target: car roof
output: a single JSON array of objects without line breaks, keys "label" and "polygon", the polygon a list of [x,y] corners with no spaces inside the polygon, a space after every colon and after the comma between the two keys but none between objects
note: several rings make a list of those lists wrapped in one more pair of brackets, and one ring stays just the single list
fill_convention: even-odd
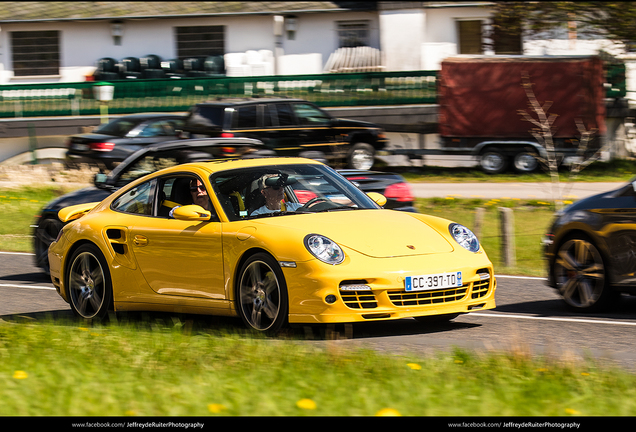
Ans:
[{"label": "car roof", "polygon": [[226,99],[221,99],[210,101],[201,102],[196,104],[196,106],[226,106],[245,105],[257,103],[268,103],[291,102],[309,102],[303,99],[287,98],[228,98]]},{"label": "car roof", "polygon": [[184,118],[184,114],[166,113],[161,113],[154,112],[150,113],[139,113],[126,115],[115,118],[112,120],[119,119],[139,119],[160,118],[158,117],[165,118]]},{"label": "car roof", "polygon": [[114,168],[109,175],[109,177],[116,177],[120,171],[129,165],[128,160],[137,160],[145,154],[150,152],[164,150],[181,149],[203,147],[210,146],[239,145],[259,147],[263,146],[262,142],[256,139],[241,137],[230,137],[228,138],[209,138],[187,139],[179,139],[171,141],[150,144],[143,147],[130,155],[121,163]]},{"label": "car roof", "polygon": [[283,165],[303,164],[308,165],[325,165],[320,162],[310,159],[298,157],[273,157],[269,158],[239,159],[221,159],[209,161],[194,162],[176,165],[156,172],[160,173],[170,171],[178,171],[190,168],[196,168],[204,170],[211,173],[241,168],[266,167],[270,166]]}]

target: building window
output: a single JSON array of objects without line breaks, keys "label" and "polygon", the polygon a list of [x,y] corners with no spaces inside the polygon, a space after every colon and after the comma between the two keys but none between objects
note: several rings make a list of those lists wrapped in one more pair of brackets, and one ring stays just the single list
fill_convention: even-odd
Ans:
[{"label": "building window", "polygon": [[493,26],[492,37],[495,54],[506,55],[518,55],[523,54],[521,30],[521,23],[516,18],[510,18],[508,19],[495,21]]},{"label": "building window", "polygon": [[11,33],[12,58],[14,74],[16,76],[55,75],[59,75],[60,58],[59,51],[59,31],[18,31]]},{"label": "building window", "polygon": [[194,27],[176,27],[177,57],[181,59],[212,56],[225,54],[224,41],[224,26],[198,26]]},{"label": "building window", "polygon": [[458,21],[459,43],[459,54],[470,54],[474,55],[483,53],[482,46],[482,20],[476,20],[474,21]]},{"label": "building window", "polygon": [[341,21],[337,22],[337,28],[339,43],[339,48],[355,47],[362,46],[369,46],[369,21],[366,20],[362,21]]}]

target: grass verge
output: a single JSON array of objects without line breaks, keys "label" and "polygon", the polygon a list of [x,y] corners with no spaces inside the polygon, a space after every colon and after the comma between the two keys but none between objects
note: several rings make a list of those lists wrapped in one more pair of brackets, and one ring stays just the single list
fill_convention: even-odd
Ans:
[{"label": "grass verge", "polygon": [[337,341],[314,344],[282,339],[267,339],[205,326],[188,327],[188,323],[176,319],[170,323],[147,320],[140,320],[87,328],[76,322],[62,322],[0,323],[0,416],[285,416],[369,416],[387,414],[412,416],[636,416],[636,376],[607,366],[600,366],[591,360],[576,363],[550,357],[532,358],[522,353],[479,355],[460,350],[428,357],[388,355],[362,349],[346,349]]}]

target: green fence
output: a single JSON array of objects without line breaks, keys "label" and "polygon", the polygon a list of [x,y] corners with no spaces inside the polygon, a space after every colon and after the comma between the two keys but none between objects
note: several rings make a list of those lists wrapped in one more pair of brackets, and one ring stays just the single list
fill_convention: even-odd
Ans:
[{"label": "green fence", "polygon": [[[113,100],[107,103],[109,114],[121,114],[145,111],[186,111],[195,103],[218,98],[239,97],[291,97],[309,100],[320,106],[354,106],[412,104],[427,104],[436,102],[436,71],[412,71],[414,72],[366,73],[246,77],[221,77],[133,80],[119,80],[108,83],[114,87]],[[0,85],[0,118],[84,115],[100,115],[100,102],[94,98],[93,89],[97,83],[91,82],[69,83],[17,85]]]},{"label": "green fence", "polygon": [[[114,99],[107,103],[109,114],[123,114],[147,111],[161,111],[172,112],[187,111],[192,104],[224,97],[291,97],[305,99],[324,107],[419,104],[436,104],[436,85],[437,71],[409,71],[280,76],[183,78],[175,79],[119,80],[108,83],[114,86]],[[78,115],[99,115],[101,103],[94,98],[93,89],[97,83],[91,82],[75,83],[0,85],[0,118],[65,116]],[[609,65],[607,72],[607,98],[625,97],[625,65]]]}]

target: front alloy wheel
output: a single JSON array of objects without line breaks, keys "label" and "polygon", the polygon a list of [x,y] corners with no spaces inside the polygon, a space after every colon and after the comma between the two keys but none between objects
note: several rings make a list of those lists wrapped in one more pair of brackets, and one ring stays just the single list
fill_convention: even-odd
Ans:
[{"label": "front alloy wheel", "polygon": [[563,299],[569,307],[581,311],[594,311],[600,309],[616,296],[611,290],[608,283],[603,259],[599,251],[588,239],[575,237],[565,241],[559,248],[553,266],[554,275],[557,287]]},{"label": "front alloy wheel", "polygon": [[67,275],[67,286],[71,307],[75,315],[85,319],[103,319],[111,308],[112,302],[112,289],[110,276],[106,262],[100,250],[92,244],[82,245],[72,256]]},{"label": "front alloy wheel", "polygon": [[237,298],[239,314],[247,327],[262,332],[273,334],[277,333],[288,321],[288,305],[286,284],[278,263],[270,256],[263,253],[258,253],[249,258],[240,271],[239,281],[237,289]]}]

